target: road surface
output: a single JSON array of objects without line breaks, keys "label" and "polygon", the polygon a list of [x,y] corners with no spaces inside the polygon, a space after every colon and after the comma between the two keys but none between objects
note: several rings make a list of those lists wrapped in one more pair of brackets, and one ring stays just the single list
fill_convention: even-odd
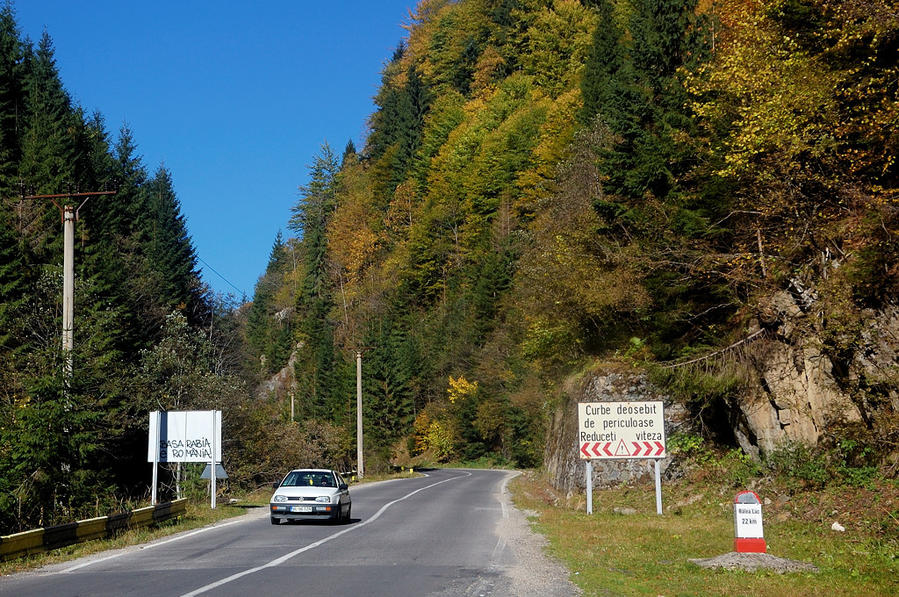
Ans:
[{"label": "road surface", "polygon": [[[81,596],[195,596],[342,595],[375,596],[526,595],[529,574],[502,529],[512,510],[502,495],[511,472],[480,470],[431,470],[423,477],[352,486],[352,522],[340,526],[315,521],[276,526],[270,525],[267,509],[256,510],[247,516],[166,538],[146,545],[102,553],[35,571],[0,578],[0,595],[56,597]],[[571,586],[552,583],[552,594],[572,595]],[[545,587],[533,590],[533,594],[547,595]]]}]

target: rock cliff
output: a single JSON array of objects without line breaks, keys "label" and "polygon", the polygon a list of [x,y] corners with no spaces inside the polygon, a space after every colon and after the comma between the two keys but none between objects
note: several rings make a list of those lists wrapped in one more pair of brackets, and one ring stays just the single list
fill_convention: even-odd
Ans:
[{"label": "rock cliff", "polygon": [[[848,348],[836,352],[826,336],[832,332],[814,293],[795,288],[774,294],[746,335],[754,339],[750,348],[739,355],[748,373],[746,383],[726,399],[727,416],[719,423],[730,428],[719,430],[722,436],[732,437],[746,453],[758,458],[782,446],[797,442],[811,446],[845,437],[861,437],[876,446],[883,461],[899,466],[899,314],[897,306],[861,313],[856,332]],[[568,492],[585,487],[584,468],[576,446],[577,402],[664,400],[667,436],[688,426],[697,419],[648,381],[645,373],[615,364],[595,366],[591,371],[569,380],[551,423],[544,462],[555,487]],[[595,461],[594,482],[596,486],[630,482],[652,475],[651,460]]]},{"label": "rock cliff", "polygon": [[750,365],[755,377],[745,390],[730,399],[734,434],[744,451],[757,456],[791,441],[813,446],[838,431],[850,429],[884,440],[884,453],[888,455],[890,443],[895,451],[899,400],[896,384],[899,379],[899,310],[894,305],[882,310],[859,313],[859,330],[854,340],[841,350],[835,350],[826,337],[832,333],[823,310],[817,308],[814,293],[785,291],[775,294],[756,323],[769,331],[752,352]]}]

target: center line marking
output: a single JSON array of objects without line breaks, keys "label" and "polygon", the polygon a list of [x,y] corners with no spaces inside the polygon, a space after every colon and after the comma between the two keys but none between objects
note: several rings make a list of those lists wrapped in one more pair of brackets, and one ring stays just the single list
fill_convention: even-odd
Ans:
[{"label": "center line marking", "polygon": [[373,516],[358,524],[291,552],[267,563],[232,575],[201,587],[188,593],[184,594],[180,597],[194,597],[243,577],[265,569],[277,566],[302,553],[311,550],[345,534],[365,526],[377,520],[389,507],[418,493],[444,483],[472,475],[470,472],[461,475],[440,481],[418,489],[381,507]]},{"label": "center line marking", "polygon": [[[137,547],[140,550],[146,550],[177,541],[202,533],[223,528],[231,525],[250,521],[248,519],[241,518],[237,520],[221,523],[217,523],[211,526],[184,533],[168,539],[158,541]],[[62,570],[61,573],[68,573],[102,562],[110,560],[126,555],[132,554],[136,550],[131,547],[126,547],[120,552],[115,554],[88,561]]]}]

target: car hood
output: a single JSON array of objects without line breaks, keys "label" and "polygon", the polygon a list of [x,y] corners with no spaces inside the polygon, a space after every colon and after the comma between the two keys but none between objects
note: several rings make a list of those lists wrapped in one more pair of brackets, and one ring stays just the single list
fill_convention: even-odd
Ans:
[{"label": "car hood", "polygon": [[285,487],[280,487],[273,493],[272,499],[276,495],[284,495],[290,497],[307,497],[330,496],[338,493],[338,489],[333,487],[305,486],[287,486]]}]

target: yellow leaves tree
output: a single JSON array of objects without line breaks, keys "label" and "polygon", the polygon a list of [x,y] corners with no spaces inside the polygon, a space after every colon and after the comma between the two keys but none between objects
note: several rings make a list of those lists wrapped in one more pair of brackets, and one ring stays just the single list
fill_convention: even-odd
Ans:
[{"label": "yellow leaves tree", "polygon": [[728,15],[728,27],[718,46],[717,60],[704,67],[690,82],[692,91],[701,98],[692,104],[698,115],[713,122],[730,121],[734,131],[724,142],[724,166],[720,171],[721,175],[753,178],[762,183],[803,177],[805,168],[816,162],[821,166],[832,164],[836,147],[832,127],[837,120],[835,89],[838,79],[828,66],[788,35],[782,32],[768,16],[762,3],[734,2],[721,12]]},{"label": "yellow leaves tree", "polygon": [[649,305],[650,299],[642,283],[641,258],[638,246],[616,236],[613,232],[615,223],[605,221],[594,208],[592,202],[603,195],[595,150],[608,144],[608,134],[602,126],[576,137],[571,147],[571,157],[560,171],[557,191],[542,204],[530,227],[530,241],[520,260],[515,282],[515,300],[524,316],[527,330],[523,345],[526,355],[539,360],[548,359],[560,364],[576,357],[586,336],[600,325],[614,326],[624,317],[630,317]]},{"label": "yellow leaves tree", "polygon": [[[826,276],[834,261],[839,261],[841,283],[853,286],[856,298],[890,294],[899,281],[899,272],[893,265],[899,257],[899,245],[896,241],[898,194],[896,156],[899,149],[899,66],[894,41],[899,33],[899,17],[895,2],[858,0],[727,0],[716,5],[722,24],[713,59],[686,81],[707,142],[703,163],[733,189],[731,211],[723,223],[733,234],[729,255],[721,255],[718,262],[727,275],[756,285],[767,269],[770,282],[796,276]],[[833,318],[845,300],[831,283],[821,284],[822,303],[836,305],[828,314]]]},{"label": "yellow leaves tree", "polygon": [[378,220],[373,206],[374,199],[371,186],[362,165],[353,158],[354,163],[344,165],[338,178],[337,207],[328,225],[328,248],[330,257],[340,269],[341,275],[351,282],[359,279],[364,269],[370,262],[377,249],[378,236],[373,229],[373,223]]},{"label": "yellow leaves tree", "polygon": [[563,93],[548,106],[546,118],[540,128],[538,139],[532,153],[532,166],[519,174],[517,182],[520,193],[516,198],[515,207],[521,214],[530,219],[539,205],[556,191],[555,181],[559,164],[565,159],[576,129],[576,116],[581,104],[580,90],[576,87]]},{"label": "yellow leaves tree", "polygon": [[525,72],[534,76],[536,83],[544,92],[553,97],[575,86],[585,64],[593,30],[596,25],[596,18],[593,12],[575,0],[557,0],[537,14],[526,33],[526,43],[527,51],[521,57]]},{"label": "yellow leaves tree", "polygon": [[461,375],[457,378],[449,377],[447,392],[450,403],[454,404],[474,395],[478,389],[478,381],[471,382]]}]

